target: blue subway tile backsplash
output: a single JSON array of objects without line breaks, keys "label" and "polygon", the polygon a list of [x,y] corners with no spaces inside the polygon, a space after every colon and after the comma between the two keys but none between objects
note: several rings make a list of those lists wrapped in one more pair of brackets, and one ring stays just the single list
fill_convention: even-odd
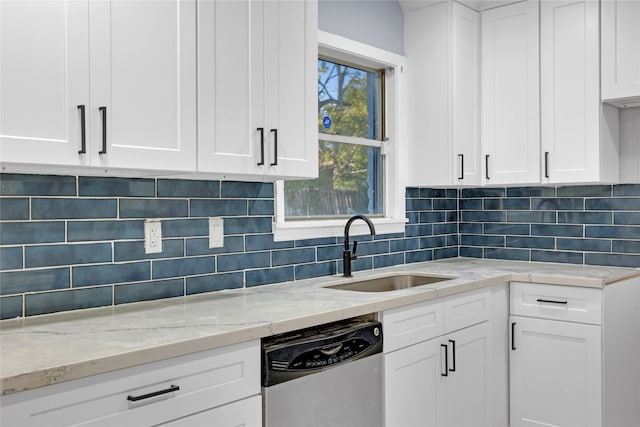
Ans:
[{"label": "blue subway tile backsplash", "polygon": [[135,179],[123,178],[101,177],[78,177],[78,192],[81,197],[89,196],[108,197],[156,197],[155,182],[153,179]]},{"label": "blue subway tile backsplash", "polygon": [[76,264],[82,264],[108,262],[112,262],[112,245],[109,243],[96,243],[92,244],[75,244],[45,245],[29,246],[25,247],[25,268],[31,268],[53,266]]},{"label": "blue subway tile backsplash", "polygon": [[25,295],[25,316],[52,313],[62,311],[108,306],[112,304],[112,288],[109,286],[93,287],[89,288],[73,289],[63,292],[49,292],[29,294]]},{"label": "blue subway tile backsplash", "polygon": [[84,218],[88,219],[99,218],[117,218],[117,199],[93,199],[89,198],[85,199],[75,198],[33,198],[31,201],[31,215],[32,219],[73,219]]},{"label": "blue subway tile backsplash", "polygon": [[[340,274],[342,270],[342,237],[334,237],[275,242],[272,230],[275,200],[273,184],[229,181],[4,174],[0,175],[0,315],[1,319],[188,295]],[[640,267],[640,184],[550,187],[546,186],[456,189],[407,187],[406,194],[407,223],[404,233],[358,236],[358,261],[352,266],[355,271],[462,256],[470,257],[633,267]],[[148,217],[162,220],[163,248],[162,253],[144,254],[144,222]],[[209,248],[208,217],[224,217],[224,247]]]},{"label": "blue subway tile backsplash", "polygon": [[72,283],[73,287],[82,287],[95,285],[125,283],[130,282],[149,280],[151,279],[151,266],[149,260],[141,262],[84,266],[76,266],[72,267]]},{"label": "blue subway tile backsplash", "polygon": [[6,197],[0,199],[0,220],[29,220],[29,199],[25,198],[10,198]]},{"label": "blue subway tile backsplash", "polygon": [[178,198],[218,198],[220,194],[220,185],[219,181],[201,181],[189,180],[167,179],[159,179],[157,183],[157,197]]},{"label": "blue subway tile backsplash", "polygon": [[76,177],[70,176],[42,175],[6,174],[2,174],[0,182],[0,195],[7,196],[76,196]]},{"label": "blue subway tile backsplash", "polygon": [[[501,207],[492,195],[487,195],[487,190],[464,189],[460,201],[460,213],[463,221],[460,225],[460,256],[582,264],[640,267],[640,184],[622,184],[618,185],[592,185],[549,187],[506,187],[506,197]],[[501,208],[497,213],[506,213],[506,224],[492,222],[495,218],[486,211],[477,210],[478,200],[483,200],[485,209],[489,205],[492,209]],[[505,236],[506,248],[496,247],[494,240],[488,240],[484,244],[481,236]],[[505,202],[509,199],[530,201],[530,209],[525,209]],[[512,205],[518,210],[508,210]]]},{"label": "blue subway tile backsplash", "polygon": [[4,222],[0,231],[0,245],[15,245],[45,243],[65,242],[65,223],[62,221],[56,221],[40,222],[34,221],[28,222]]}]

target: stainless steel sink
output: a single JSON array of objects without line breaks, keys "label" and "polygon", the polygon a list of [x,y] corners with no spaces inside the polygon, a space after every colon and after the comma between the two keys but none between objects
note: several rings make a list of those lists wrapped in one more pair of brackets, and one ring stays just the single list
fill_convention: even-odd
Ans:
[{"label": "stainless steel sink", "polygon": [[413,274],[404,274],[400,273],[387,276],[368,279],[359,280],[337,285],[329,286],[326,288],[362,292],[385,292],[409,288],[437,283],[443,281],[454,279],[455,277],[440,276]]}]

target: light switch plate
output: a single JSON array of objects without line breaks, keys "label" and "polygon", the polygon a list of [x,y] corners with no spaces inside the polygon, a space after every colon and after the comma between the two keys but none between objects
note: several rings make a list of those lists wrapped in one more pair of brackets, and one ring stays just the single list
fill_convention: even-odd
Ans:
[{"label": "light switch plate", "polygon": [[162,237],[161,220],[153,220],[147,219],[144,224],[145,238],[145,254],[158,253],[162,253]]},{"label": "light switch plate", "polygon": [[223,218],[219,217],[210,217],[209,220],[209,248],[218,248],[224,246],[224,225]]}]

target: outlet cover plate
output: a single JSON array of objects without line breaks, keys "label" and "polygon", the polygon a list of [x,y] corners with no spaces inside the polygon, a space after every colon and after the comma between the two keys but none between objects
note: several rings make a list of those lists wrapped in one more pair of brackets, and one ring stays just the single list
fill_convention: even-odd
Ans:
[{"label": "outlet cover plate", "polygon": [[219,217],[210,217],[209,220],[209,248],[218,248],[224,246],[224,223],[223,218]]},{"label": "outlet cover plate", "polygon": [[144,225],[145,235],[145,254],[158,253],[162,253],[162,234],[161,221],[157,220],[150,220],[146,220]]}]

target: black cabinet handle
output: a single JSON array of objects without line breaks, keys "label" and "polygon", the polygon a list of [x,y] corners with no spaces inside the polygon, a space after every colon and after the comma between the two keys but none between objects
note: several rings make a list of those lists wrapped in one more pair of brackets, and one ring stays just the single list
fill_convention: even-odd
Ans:
[{"label": "black cabinet handle", "polygon": [[565,305],[569,302],[567,301],[558,301],[543,299],[537,299],[537,302],[544,303],[549,303]]},{"label": "black cabinet handle", "polygon": [[516,322],[512,322],[511,327],[511,348],[512,350],[516,350],[515,339],[515,328]]},{"label": "black cabinet handle", "polygon": [[166,394],[180,390],[180,387],[175,385],[171,385],[169,388],[157,391],[142,395],[137,396],[133,396],[131,395],[127,396],[127,400],[130,401],[134,402],[154,397],[161,395]]},{"label": "black cabinet handle", "polygon": [[271,166],[277,166],[278,164],[278,130],[276,129],[270,129],[270,130],[274,135],[274,162],[270,163]]},{"label": "black cabinet handle", "polygon": [[486,180],[490,180],[489,171],[489,159],[490,155],[488,154],[486,155],[485,156],[485,176]]},{"label": "black cabinet handle", "polygon": [[458,156],[460,160],[461,167],[460,172],[460,176],[457,178],[460,179],[464,179],[464,155],[462,154],[458,154]]},{"label": "black cabinet handle", "polygon": [[455,369],[456,363],[456,349],[455,340],[449,340],[449,341],[452,345],[452,366],[449,370],[449,371],[454,372],[456,371],[456,367]]},{"label": "black cabinet handle", "polygon": [[78,154],[85,154],[86,152],[86,124],[85,109],[85,105],[78,105],[77,107],[80,111],[81,136],[81,148],[78,152]]},{"label": "black cabinet handle", "polygon": [[549,178],[549,153],[548,151],[544,153],[545,159],[545,178]]},{"label": "black cabinet handle", "polygon": [[445,357],[444,355],[445,362],[445,366],[444,373],[441,372],[441,376],[448,376],[449,369],[448,364],[448,345],[446,344],[441,344],[441,348],[443,347],[445,351]]},{"label": "black cabinet handle", "polygon": [[102,131],[102,148],[100,152],[99,150],[99,154],[107,154],[107,107],[103,106],[98,108],[102,115],[102,126],[103,124]]},{"label": "black cabinet handle", "polygon": [[257,132],[260,132],[260,142],[261,158],[260,162],[257,163],[258,167],[264,165],[264,129],[263,127],[259,127],[258,129],[257,127]]}]

